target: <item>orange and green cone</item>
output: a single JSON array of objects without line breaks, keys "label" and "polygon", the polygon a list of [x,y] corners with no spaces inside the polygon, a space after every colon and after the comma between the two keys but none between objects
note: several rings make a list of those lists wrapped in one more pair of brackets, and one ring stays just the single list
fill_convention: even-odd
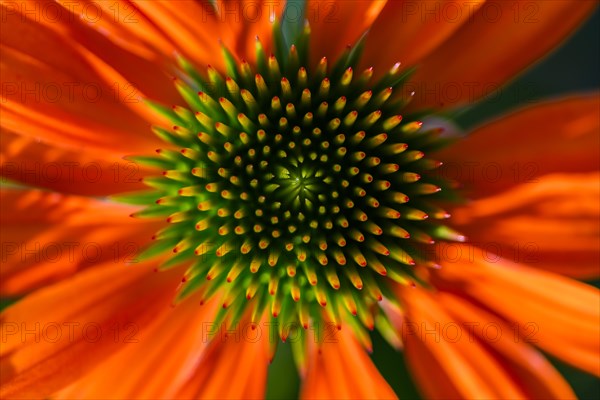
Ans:
[{"label": "orange and green cone", "polygon": [[[410,75],[395,64],[380,80],[373,80],[373,68],[357,71],[363,42],[348,50],[332,64],[324,57],[312,68],[308,60],[309,26],[303,28],[289,47],[285,47],[285,36],[278,22],[274,24],[276,54],[267,55],[257,36],[255,68],[244,60],[237,62],[225,46],[222,50],[227,72],[225,77],[209,65],[201,74],[184,59],[179,59],[183,75],[174,82],[189,108],[148,103],[172,124],[171,128],[155,127],[154,132],[165,141],[165,148],[157,149],[154,156],[131,156],[132,161],[162,170],[162,175],[143,179],[150,190],[113,197],[120,201],[146,206],[133,217],[164,217],[169,225],[155,234],[155,243],[140,255],[141,260],[171,252],[159,270],[190,262],[178,290],[177,302],[198,291],[202,293],[202,304],[218,293],[223,294],[222,307],[214,323],[234,327],[248,310],[252,324],[258,323],[265,313],[271,313],[278,335],[284,342],[290,333],[315,328],[322,334],[327,324],[350,327],[368,350],[371,346],[368,331],[376,328],[393,341],[395,330],[378,304],[385,297],[394,301],[389,284],[415,285],[414,266],[439,267],[423,248],[439,241],[464,241],[464,237],[443,223],[450,216],[439,204],[458,198],[452,184],[431,173],[442,164],[426,155],[450,143],[440,128],[424,128],[419,115],[403,114],[404,106],[411,100],[396,96]],[[303,353],[303,346],[294,346],[295,353]],[[302,354],[295,354],[296,361],[304,358]]]}]

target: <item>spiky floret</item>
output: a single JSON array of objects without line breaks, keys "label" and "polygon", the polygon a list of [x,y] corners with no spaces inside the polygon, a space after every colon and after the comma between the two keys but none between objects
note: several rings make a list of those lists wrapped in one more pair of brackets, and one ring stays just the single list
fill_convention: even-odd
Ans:
[{"label": "spiky floret", "polygon": [[[397,63],[378,82],[372,82],[373,69],[355,72],[361,46],[350,49],[331,67],[324,57],[312,69],[307,62],[306,49],[309,34],[306,30],[285,56],[266,56],[257,37],[255,65],[238,61],[223,47],[227,68],[226,77],[209,65],[203,78],[183,59],[184,79],[174,82],[190,108],[151,105],[174,123],[171,129],[154,128],[155,133],[173,146],[158,150],[155,157],[132,157],[136,161],[163,169],[162,176],[146,178],[144,182],[154,190],[120,198],[142,204],[152,201],[138,216],[165,216],[169,225],[155,235],[156,243],[140,257],[149,257],[168,251],[174,254],[160,268],[168,268],[184,262],[190,263],[177,298],[181,299],[199,290],[204,301],[218,292],[223,294],[223,308],[218,323],[227,315],[234,324],[249,307],[255,322],[268,310],[283,325],[294,321],[305,327],[326,320],[336,324],[349,323],[368,347],[364,326],[372,330],[376,322],[384,331],[389,323],[381,316],[374,318],[375,306],[389,291],[388,282],[407,284],[414,280],[413,265],[436,266],[421,249],[437,240],[461,240],[459,235],[439,222],[449,215],[435,204],[436,199],[452,191],[445,182],[428,173],[442,164],[424,155],[440,144],[439,129],[424,130],[419,121],[399,115],[406,102],[402,99],[391,101],[393,93],[403,85],[408,76]],[[282,339],[289,334],[280,329]]]}]

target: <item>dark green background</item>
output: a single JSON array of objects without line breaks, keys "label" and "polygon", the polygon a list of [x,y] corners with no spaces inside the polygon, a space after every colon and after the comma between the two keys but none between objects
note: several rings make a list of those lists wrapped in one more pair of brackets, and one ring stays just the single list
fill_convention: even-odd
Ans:
[{"label": "dark green background", "polygon": [[[591,91],[600,88],[600,12],[596,11],[594,15],[561,47],[542,61],[525,72],[502,90],[502,96],[494,101],[482,102],[459,115],[457,121],[464,128],[472,127],[511,109],[565,93]],[[411,380],[402,356],[388,345],[376,332],[373,336],[374,348],[372,358],[377,367],[401,399],[416,399],[420,398]],[[267,397],[271,399],[285,399],[297,397],[300,384],[297,377],[289,346],[280,344],[276,358],[270,368]],[[595,377],[577,370],[558,361],[552,360],[555,365],[571,384],[580,399],[600,399],[600,383]],[[596,286],[600,287],[600,282],[591,282]]]}]

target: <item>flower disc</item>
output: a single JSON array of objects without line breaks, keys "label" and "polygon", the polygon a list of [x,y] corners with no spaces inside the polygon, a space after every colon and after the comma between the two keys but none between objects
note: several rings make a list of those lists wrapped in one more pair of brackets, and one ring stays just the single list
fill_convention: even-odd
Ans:
[{"label": "flower disc", "polygon": [[[162,168],[164,175],[144,180],[154,191],[126,198],[138,203],[157,201],[137,214],[141,216],[167,215],[170,225],[156,234],[156,244],[146,251],[144,258],[169,250],[175,253],[161,268],[192,261],[178,296],[182,298],[200,289],[204,301],[224,288],[222,320],[227,314],[234,323],[249,308],[255,321],[266,309],[286,322],[298,322],[305,326],[325,320],[341,325],[340,313],[357,314],[365,327],[374,328],[373,306],[387,294],[389,282],[412,284],[414,264],[436,267],[421,249],[436,239],[458,240],[462,237],[438,222],[449,215],[430,201],[448,192],[448,184],[429,173],[442,163],[425,157],[425,153],[440,145],[440,129],[423,129],[420,121],[399,115],[406,102],[393,96],[409,75],[395,65],[378,81],[372,82],[373,69],[355,73],[361,46],[348,50],[332,67],[324,57],[311,69],[304,54],[309,34],[304,32],[297,47],[293,45],[285,55],[267,57],[258,38],[256,43],[257,63],[238,62],[223,48],[228,73],[225,77],[209,65],[203,77],[183,59],[184,76],[175,83],[189,107],[166,108],[155,103],[151,106],[173,122],[173,129],[154,128],[159,136],[176,147],[157,150],[158,157],[136,157],[136,161]],[[350,322],[358,330],[360,325]]]}]

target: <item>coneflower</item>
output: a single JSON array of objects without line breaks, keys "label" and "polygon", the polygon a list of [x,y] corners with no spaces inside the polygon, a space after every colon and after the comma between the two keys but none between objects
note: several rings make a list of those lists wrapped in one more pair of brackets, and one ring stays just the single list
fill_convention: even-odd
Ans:
[{"label": "coneflower", "polygon": [[[366,350],[379,352],[382,338],[405,357],[408,372],[427,398],[574,398],[573,391],[541,351],[597,376],[600,344],[598,290],[575,279],[598,277],[598,148],[598,93],[542,102],[490,122],[465,135],[455,135],[453,118],[472,91],[461,93],[449,104],[441,105],[437,88],[503,83],[553,48],[595,8],[594,2],[534,1],[536,23],[524,22],[532,17],[519,2],[435,2],[365,1],[256,2],[132,1],[122,2],[2,4],[2,172],[12,183],[0,192],[3,242],[0,295],[23,298],[1,312],[1,398],[258,398],[265,397],[269,367],[281,342],[287,342],[302,382],[302,398],[397,398],[388,381],[396,371],[379,371]],[[93,103],[75,89],[66,100],[31,102],[8,81],[24,88],[94,82],[106,94]],[[505,173],[498,181],[451,179],[450,167],[492,164]],[[74,243],[93,244],[100,256],[68,252],[69,260],[48,260],[40,254],[59,243],[72,250]],[[535,165],[535,183],[520,181],[508,172],[514,166]],[[539,248],[535,264],[527,257],[508,260],[507,253],[523,255],[522,243],[533,243]],[[49,163],[65,174],[57,179],[27,173]],[[97,24],[77,14],[79,5],[99,10]],[[146,104],[120,97],[122,88],[138,89]],[[142,179],[121,179],[120,169],[134,166]],[[88,183],[86,162],[99,166],[99,179]],[[292,6],[301,11],[295,22],[288,16]],[[250,21],[248,7],[263,13]],[[443,13],[459,9],[456,20]],[[23,164],[23,173],[10,173]],[[458,250],[454,258],[445,249]]]}]

